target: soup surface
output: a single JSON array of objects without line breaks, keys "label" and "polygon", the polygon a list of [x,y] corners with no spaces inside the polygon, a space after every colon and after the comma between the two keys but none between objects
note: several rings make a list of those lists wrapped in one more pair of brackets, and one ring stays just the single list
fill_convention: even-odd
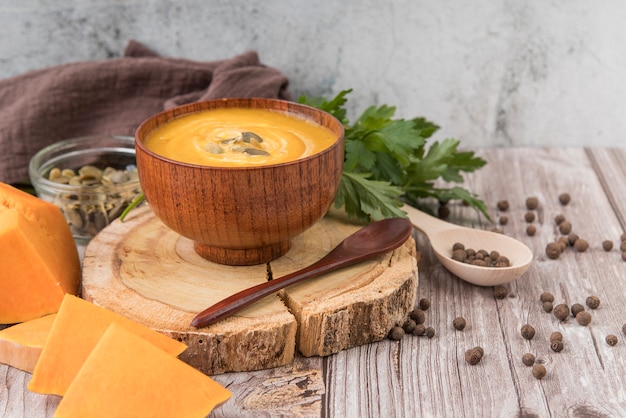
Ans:
[{"label": "soup surface", "polygon": [[291,161],[315,154],[331,146],[336,140],[336,135],[329,129],[313,121],[298,116],[272,110],[240,108],[228,108],[207,110],[195,113],[170,121],[154,130],[146,137],[144,144],[151,151],[169,159],[187,163],[212,166],[252,166],[276,164]]}]

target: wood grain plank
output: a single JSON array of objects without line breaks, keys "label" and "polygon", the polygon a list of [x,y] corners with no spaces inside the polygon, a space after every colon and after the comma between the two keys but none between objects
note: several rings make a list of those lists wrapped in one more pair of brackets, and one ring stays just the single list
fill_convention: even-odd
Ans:
[{"label": "wood grain plank", "polygon": [[[328,416],[455,416],[622,416],[626,414],[625,378],[626,352],[621,326],[626,320],[624,281],[626,266],[616,250],[606,254],[601,248],[602,239],[619,239],[621,228],[619,219],[601,184],[599,169],[582,149],[551,150],[539,149],[489,149],[481,152],[490,164],[467,178],[465,186],[485,199],[495,220],[499,215],[496,208],[497,200],[508,199],[511,205],[504,232],[525,242],[535,253],[534,264],[521,279],[508,285],[509,297],[502,300],[495,299],[492,290],[467,284],[449,274],[435,261],[424,237],[418,238],[418,248],[422,253],[418,297],[429,297],[432,303],[426,319],[438,332],[433,339],[409,336],[398,342],[385,342],[373,347],[360,347],[328,359]],[[558,302],[582,303],[589,294],[597,294],[604,302],[593,314],[594,320],[589,327],[579,326],[573,318],[561,322],[541,309],[538,296],[545,290],[554,293]],[[545,245],[560,236],[553,219],[557,213],[564,213],[574,226],[574,231],[591,243],[587,253],[576,253],[571,249],[555,261],[544,256]],[[479,228],[493,227],[470,208],[454,205],[451,218],[454,222]],[[534,223],[539,232],[533,237],[526,235],[525,198],[536,195],[541,203]],[[531,352],[548,368],[548,376],[542,380],[533,379],[529,368],[520,363],[524,352]],[[464,362],[463,350],[481,344],[486,355],[478,365],[471,366]],[[549,334],[557,329],[565,335],[566,348],[560,353],[551,352],[548,343]],[[625,177],[616,166],[622,155],[600,165],[614,181],[624,183]],[[462,333],[453,329],[450,323],[456,315],[464,315],[469,326]],[[528,323],[535,327],[538,334],[530,341],[521,338],[520,327]],[[609,331],[620,336],[620,345],[611,348],[603,340]],[[562,191],[572,194],[572,203],[564,208],[556,199]],[[345,384],[357,369],[363,383]]]}]

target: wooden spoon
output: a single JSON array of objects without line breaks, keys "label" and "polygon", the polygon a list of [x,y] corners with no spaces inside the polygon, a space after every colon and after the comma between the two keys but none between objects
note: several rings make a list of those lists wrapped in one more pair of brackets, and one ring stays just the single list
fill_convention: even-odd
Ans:
[{"label": "wooden spoon", "polygon": [[232,295],[201,312],[192,320],[191,325],[198,328],[210,325],[230,315],[256,301],[285,287],[310,278],[364,261],[389,252],[401,246],[409,237],[413,231],[413,227],[409,219],[401,218],[391,218],[371,223],[348,237],[324,257],[315,263],[303,269],[249,288]]},{"label": "wooden spoon", "polygon": [[[441,220],[405,204],[402,209],[406,212],[413,225],[427,236],[434,252],[439,261],[451,272],[458,277],[468,282],[482,286],[493,286],[510,282],[517,279],[528,269],[533,258],[532,251],[525,245],[519,241],[499,233],[459,226]],[[452,260],[452,247],[455,242],[463,243],[467,248],[491,250],[495,250],[509,259],[511,265],[507,267],[483,267]]]}]

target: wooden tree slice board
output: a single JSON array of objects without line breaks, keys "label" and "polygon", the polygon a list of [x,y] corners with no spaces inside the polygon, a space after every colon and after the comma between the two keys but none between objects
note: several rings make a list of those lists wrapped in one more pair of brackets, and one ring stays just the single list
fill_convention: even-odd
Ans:
[{"label": "wooden tree slice board", "polygon": [[189,348],[181,355],[181,359],[207,374],[264,369],[292,363],[297,349],[305,356],[324,356],[355,346],[382,340],[394,324],[404,321],[414,304],[418,286],[417,255],[412,237],[399,249],[378,258],[292,286],[253,304],[236,314],[209,327],[197,329],[189,324],[196,314],[210,305],[240,290],[299,269],[319,259],[359,227],[338,216],[327,216],[310,229],[293,240],[291,249],[282,257],[267,264],[252,266],[225,266],[205,260],[194,251],[193,242],[168,229],[147,206],[132,211],[124,222],[116,221],[99,233],[87,246],[83,261],[82,296],[87,300],[125,316],[186,343]]}]

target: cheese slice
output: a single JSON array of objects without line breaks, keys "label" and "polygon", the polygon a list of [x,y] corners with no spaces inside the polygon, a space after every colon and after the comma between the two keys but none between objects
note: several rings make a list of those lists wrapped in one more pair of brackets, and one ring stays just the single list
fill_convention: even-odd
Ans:
[{"label": "cheese slice", "polygon": [[0,363],[6,364],[27,372],[32,373],[39,357],[56,315],[57,314],[52,314],[31,320],[0,330]]},{"label": "cheese slice", "polygon": [[81,366],[110,324],[115,323],[146,339],[171,355],[176,356],[183,352],[186,348],[185,344],[120,315],[72,295],[67,294],[64,298],[51,329],[38,361],[35,366],[28,388],[36,393],[63,395],[76,375]]},{"label": "cheese slice", "polygon": [[111,324],[83,364],[57,408],[54,417],[88,417],[92,418],[105,417],[151,417],[155,418],[184,417],[205,417],[216,407],[230,398],[231,393],[208,376],[169,354],[118,324]]},{"label": "cheese slice", "polygon": [[0,262],[0,324],[12,324],[37,318],[57,311],[65,293],[77,294],[81,275],[80,264],[77,248],[68,225],[59,208],[52,204],[6,184],[0,182],[0,247],[2,251]]}]

